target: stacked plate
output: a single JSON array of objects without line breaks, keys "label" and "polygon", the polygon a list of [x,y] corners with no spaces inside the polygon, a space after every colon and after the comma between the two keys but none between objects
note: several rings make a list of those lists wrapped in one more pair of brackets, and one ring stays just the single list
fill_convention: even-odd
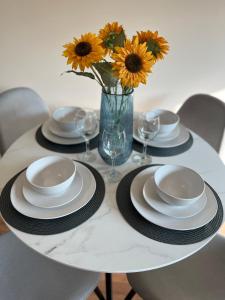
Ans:
[{"label": "stacked plate", "polygon": [[[52,117],[45,122],[42,127],[42,133],[46,139],[52,142],[57,144],[68,145],[72,145],[79,144],[84,142],[84,123],[86,112],[82,109],[78,107],[60,107],[53,112]],[[87,136],[85,133],[86,139],[91,139],[98,135],[98,130],[97,126],[95,131]]]},{"label": "stacked plate", "polygon": [[[178,115],[170,111],[160,109],[156,109],[148,113],[150,114],[154,113],[155,116],[159,116],[160,120],[160,128],[159,133],[155,136],[153,140],[149,141],[148,144],[150,146],[163,148],[167,148],[179,146],[183,144],[188,141],[189,137],[190,137],[188,129],[183,126],[180,122],[180,119]],[[135,118],[134,123],[134,139],[135,139],[139,142],[143,143],[143,140],[139,137],[138,132],[138,125],[137,118]]]},{"label": "stacked plate", "polygon": [[213,219],[217,212],[218,206],[214,195],[210,188],[206,185],[200,175],[190,169],[180,166],[166,165],[161,167],[150,167],[139,173],[134,179],[131,185],[130,193],[132,202],[137,211],[147,220],[162,227],[175,230],[192,230],[203,226],[210,222]]},{"label": "stacked plate", "polygon": [[22,214],[32,218],[41,219],[52,219],[62,217],[70,214],[80,209],[88,203],[94,195],[96,188],[96,182],[94,177],[90,170],[82,164],[69,159],[58,156],[46,156],[34,162],[23,172],[18,176],[11,189],[11,201],[14,208]]}]

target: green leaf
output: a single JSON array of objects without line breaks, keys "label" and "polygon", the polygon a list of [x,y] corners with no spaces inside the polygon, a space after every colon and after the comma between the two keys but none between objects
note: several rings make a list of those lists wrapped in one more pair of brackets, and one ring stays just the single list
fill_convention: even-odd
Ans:
[{"label": "green leaf", "polygon": [[124,44],[126,37],[124,31],[121,31],[116,37],[114,41],[114,47],[123,47],[124,45]]},{"label": "green leaf", "polygon": [[78,72],[73,70],[69,70],[64,72],[65,73],[73,73],[79,76],[82,76],[87,77],[91,79],[95,79],[95,77],[92,73],[88,72]]},{"label": "green leaf", "polygon": [[121,31],[119,34],[114,32],[110,32],[106,39],[104,40],[104,44],[106,48],[113,50],[114,50],[115,47],[122,47],[124,46],[124,42],[126,38],[124,31]]},{"label": "green leaf", "polygon": [[116,33],[112,32],[110,33],[109,33],[108,37],[104,40],[104,44],[106,48],[113,50],[114,49],[114,45],[117,35]]},{"label": "green leaf", "polygon": [[93,65],[100,75],[103,82],[107,87],[112,87],[116,86],[117,82],[117,78],[114,76],[112,68],[112,64],[109,62],[100,62],[93,64]]},{"label": "green leaf", "polygon": [[152,40],[148,40],[146,44],[147,44],[147,50],[152,52],[152,54],[156,57],[159,52],[160,52],[160,48],[158,44],[159,43],[157,43]]}]

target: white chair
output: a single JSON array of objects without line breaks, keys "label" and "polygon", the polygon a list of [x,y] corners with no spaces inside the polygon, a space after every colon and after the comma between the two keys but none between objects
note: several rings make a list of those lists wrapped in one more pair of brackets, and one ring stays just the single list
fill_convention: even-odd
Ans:
[{"label": "white chair", "polygon": [[192,96],[186,100],[177,113],[180,117],[181,123],[195,132],[208,142],[214,149],[218,152],[220,148],[225,126],[225,104],[220,100],[216,98],[209,95],[202,94],[198,94]]},{"label": "white chair", "polygon": [[[127,300],[132,299],[136,292],[145,300],[221,300],[225,300],[225,240],[222,236],[217,235],[210,244],[196,254],[187,259],[172,265],[169,267],[153,271],[127,274],[128,281],[131,283],[132,289],[125,299]],[[191,97],[183,104],[178,112],[182,123],[187,127],[194,131],[206,140],[215,150],[219,152],[220,147],[224,131],[225,123],[225,104],[221,101],[211,96],[202,94],[198,94]]]},{"label": "white chair", "polygon": [[0,236],[0,299],[3,300],[65,300],[83,300],[87,298],[97,286],[99,279],[99,273],[84,271],[60,264],[37,253],[29,248],[11,233],[8,233]]},{"label": "white chair", "polygon": [[[127,278],[133,289],[137,293],[145,300],[225,300],[225,238],[219,235],[217,235],[209,244],[197,253],[186,259],[171,266],[156,270],[144,272],[128,274]],[[128,296],[127,296],[127,300],[133,298]]]},{"label": "white chair", "polygon": [[24,87],[20,87],[7,90],[1,93],[0,94],[0,153],[3,154],[8,148],[17,138],[28,130],[32,128],[41,123],[47,119],[49,115],[47,106],[36,92],[29,88]]},{"label": "white chair", "polygon": [[[82,300],[87,298],[94,290],[99,299],[103,298],[100,290],[96,287],[99,280],[99,273],[84,271],[63,265],[44,257],[30,249],[20,241],[11,233],[8,233],[0,236],[0,299],[3,300],[46,300]],[[45,121],[48,117],[48,109],[46,105],[37,93],[31,89],[27,88],[15,88],[0,93],[0,153],[3,154],[7,149],[17,138],[28,130]]]}]

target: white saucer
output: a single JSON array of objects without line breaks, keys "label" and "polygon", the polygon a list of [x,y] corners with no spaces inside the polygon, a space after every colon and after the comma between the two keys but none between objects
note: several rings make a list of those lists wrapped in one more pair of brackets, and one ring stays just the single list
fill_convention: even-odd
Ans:
[{"label": "white saucer", "polygon": [[23,180],[24,184],[22,188],[23,194],[26,200],[33,205],[38,207],[47,208],[51,208],[60,206],[65,204],[68,203],[73,200],[78,196],[82,189],[83,184],[83,180],[78,170],[77,169],[74,179],[68,189],[62,194],[57,195],[53,196],[49,196],[41,194],[34,190],[27,181],[24,173],[21,174],[21,177],[25,177],[24,178],[20,180]]},{"label": "white saucer", "polygon": [[[75,138],[66,138],[55,135],[50,131],[49,126],[51,119],[49,119],[41,126],[42,133],[46,139],[52,142],[57,144],[68,145],[73,145],[82,143],[85,141],[83,137]],[[99,128],[97,128],[96,132],[88,137],[88,140],[92,139],[97,136],[99,132]]]},{"label": "white saucer", "polygon": [[155,136],[154,140],[160,140],[158,141],[165,140],[170,140],[175,138],[179,135],[180,131],[180,128],[179,123],[174,130],[168,134],[169,133],[160,133],[160,132]]},{"label": "white saucer", "polygon": [[[190,135],[188,129],[183,126],[184,125],[179,124],[173,132],[169,135],[162,137],[157,137],[157,136],[152,140],[148,142],[148,145],[151,146],[155,147],[166,148],[175,147],[183,144],[188,141]],[[134,131],[133,135],[134,139],[141,143],[143,143],[143,141],[138,135],[136,122],[134,122]]]},{"label": "white saucer", "polygon": [[147,220],[155,224],[165,228],[176,230],[190,230],[198,228],[203,226],[212,220],[216,214],[218,207],[216,199],[213,193],[210,188],[206,185],[205,193],[206,191],[207,202],[203,210],[198,214],[188,218],[175,218],[164,215],[152,208],[145,200],[143,194],[143,188],[144,184],[152,172],[151,169],[153,168],[147,168],[141,172],[134,178],[132,183],[130,192],[131,200],[134,206],[139,213]]},{"label": "white saucer", "polygon": [[207,202],[207,198],[205,194],[197,201],[192,204],[185,206],[176,206],[170,205],[161,199],[156,190],[153,178],[154,172],[158,167],[153,167],[150,169],[152,172],[152,177],[150,174],[144,185],[143,190],[143,195],[145,199],[146,202],[153,208],[161,213],[162,213],[168,216],[176,218],[186,218],[191,217],[201,212],[204,208]]},{"label": "white saucer", "polygon": [[77,132],[77,130],[71,131],[67,131],[63,130],[55,123],[53,119],[50,119],[49,124],[49,128],[48,126],[49,131],[53,133],[54,135],[65,138],[77,138],[82,137],[82,136],[81,132]]},{"label": "white saucer", "polygon": [[83,187],[79,195],[74,199],[68,203],[62,206],[47,209],[34,206],[27,201],[26,200],[23,195],[22,189],[23,185],[23,173],[20,174],[14,183],[11,190],[11,201],[13,206],[16,210],[22,214],[32,218],[41,219],[53,219],[62,217],[70,214],[78,210],[87,204],[91,199],[95,192],[96,188],[96,182],[94,177],[90,170],[86,167],[80,163],[76,162],[77,168],[81,177],[83,178]]}]

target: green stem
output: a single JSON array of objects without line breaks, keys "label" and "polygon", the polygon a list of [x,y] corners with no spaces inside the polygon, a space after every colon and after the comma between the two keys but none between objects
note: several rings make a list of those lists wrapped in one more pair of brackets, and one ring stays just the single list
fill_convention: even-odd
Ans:
[{"label": "green stem", "polygon": [[107,90],[105,88],[104,84],[101,79],[97,72],[93,66],[91,66],[91,68],[97,79],[96,78],[96,82],[98,78],[98,82],[101,86],[105,94],[109,104],[109,105],[111,109],[111,103],[109,98],[108,97]]},{"label": "green stem", "polygon": [[121,115],[122,109],[124,102],[124,94],[122,94],[122,98],[121,101],[118,115],[118,119],[119,119]]},{"label": "green stem", "polygon": [[95,78],[95,80],[101,87],[101,83],[98,81],[99,80]]},{"label": "green stem", "polygon": [[115,86],[115,92],[114,96],[115,100],[115,113],[117,119],[117,86]]},{"label": "green stem", "polygon": [[105,92],[106,92],[104,84],[102,81],[100,77],[93,66],[91,66],[91,69],[95,75],[99,82],[99,83],[102,87]]}]

